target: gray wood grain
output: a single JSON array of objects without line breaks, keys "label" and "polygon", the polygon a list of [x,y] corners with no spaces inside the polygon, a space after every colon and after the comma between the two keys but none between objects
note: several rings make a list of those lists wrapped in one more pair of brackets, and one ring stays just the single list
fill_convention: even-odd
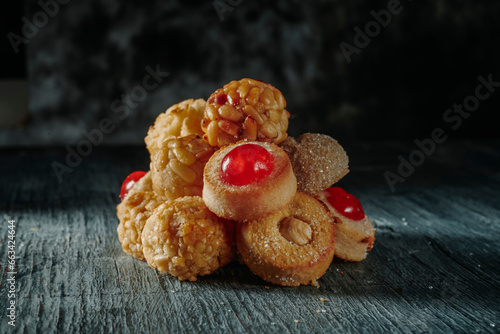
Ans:
[{"label": "gray wood grain", "polygon": [[[270,285],[251,273],[245,266],[233,263],[195,282],[180,282],[176,278],[157,273],[144,262],[136,260],[122,252],[116,233],[117,221],[115,209],[122,180],[130,171],[148,168],[148,157],[144,148],[98,148],[60,184],[50,166],[53,160],[64,161],[65,150],[4,150],[0,152],[0,265],[0,333],[85,333],[208,332],[289,333],[304,332],[325,333],[338,332],[361,333],[456,332],[473,333],[498,332],[500,324],[500,266],[498,241],[500,237],[500,142],[449,141],[438,147],[435,153],[392,193],[385,182],[383,172],[397,169],[398,154],[406,155],[414,148],[411,144],[381,143],[345,147],[350,156],[351,172],[339,184],[358,197],[377,228],[377,242],[367,259],[360,263],[347,263],[336,259],[320,282],[320,287],[287,288]],[[9,326],[7,316],[7,236],[9,219],[16,220],[16,327]]]}]

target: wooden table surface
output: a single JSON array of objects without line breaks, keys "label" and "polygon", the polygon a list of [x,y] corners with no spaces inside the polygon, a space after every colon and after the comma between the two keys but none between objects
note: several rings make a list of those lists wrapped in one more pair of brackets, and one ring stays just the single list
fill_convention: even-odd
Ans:
[{"label": "wooden table surface", "polygon": [[[320,287],[289,288],[270,285],[251,273],[245,266],[233,263],[195,282],[180,282],[174,277],[157,273],[144,262],[138,261],[122,252],[116,232],[118,222],[115,212],[121,182],[130,171],[148,168],[149,158],[144,147],[98,147],[59,182],[51,166],[52,161],[64,162],[67,149],[4,149],[0,151],[0,206],[1,218],[0,265],[0,333],[33,333],[183,332],[316,333],[351,332],[357,333],[418,332],[488,333],[500,331],[500,141],[448,141],[443,144],[391,192],[384,176],[385,171],[397,172],[400,156],[408,158],[417,147],[412,143],[384,142],[352,145],[346,149],[350,157],[351,172],[339,184],[358,197],[377,228],[375,247],[366,260],[357,264],[335,260],[327,272],[319,281]],[[9,250],[15,250],[16,275],[12,281],[8,262]],[[9,222],[15,220],[15,247],[9,249]],[[15,327],[9,326],[8,309],[15,301]],[[16,294],[9,299],[9,290],[13,285]]]}]

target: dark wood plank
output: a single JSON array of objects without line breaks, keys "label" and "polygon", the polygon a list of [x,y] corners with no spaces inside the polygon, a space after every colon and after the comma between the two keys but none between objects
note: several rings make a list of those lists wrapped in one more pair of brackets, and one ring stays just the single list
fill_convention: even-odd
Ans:
[{"label": "dark wood plank", "polygon": [[[122,252],[116,233],[117,221],[115,209],[122,180],[132,170],[148,168],[148,156],[144,148],[98,148],[59,183],[50,165],[54,161],[64,161],[65,149],[36,150],[4,150],[0,152],[0,210],[2,218],[0,248],[1,269],[0,282],[0,332],[75,332],[84,333],[119,332],[243,332],[260,333],[329,332],[481,332],[497,332],[500,325],[500,252],[497,245],[500,237],[500,141],[449,141],[442,145],[392,193],[386,183],[383,172],[396,169],[399,155],[407,156],[415,147],[410,143],[391,143],[361,144],[346,148],[351,159],[351,173],[339,183],[358,197],[377,228],[377,241],[371,254],[362,263],[346,263],[336,259],[320,282],[320,287],[287,288],[268,285],[242,265],[233,263],[195,282],[180,282],[176,278],[161,274]],[[16,327],[9,326],[6,310],[8,305],[7,222],[10,218],[16,220]]]}]

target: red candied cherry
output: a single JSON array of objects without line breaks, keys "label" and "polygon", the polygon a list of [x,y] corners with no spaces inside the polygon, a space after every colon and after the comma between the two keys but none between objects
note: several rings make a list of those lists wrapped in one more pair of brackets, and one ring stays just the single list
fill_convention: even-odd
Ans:
[{"label": "red candied cherry", "polygon": [[135,184],[137,182],[147,173],[144,171],[136,171],[134,172],[133,172],[127,176],[122,184],[120,193],[120,197],[122,201],[125,197],[129,191]]},{"label": "red candied cherry", "polygon": [[221,176],[224,181],[232,185],[241,186],[247,185],[261,180],[269,176],[273,169],[273,158],[270,152],[260,145],[252,144],[242,144],[230,151],[223,159],[221,165]]},{"label": "red candied cherry", "polygon": [[226,103],[228,99],[227,95],[222,89],[218,89],[217,91],[212,94],[209,98],[207,102],[210,103],[215,103],[219,105],[222,105]]},{"label": "red candied cherry", "polygon": [[347,218],[354,220],[362,220],[365,216],[363,209],[359,201],[356,197],[351,194],[347,193],[343,188],[337,187],[331,187],[326,190],[327,196],[327,200],[332,207],[336,209],[339,213],[343,215]]}]

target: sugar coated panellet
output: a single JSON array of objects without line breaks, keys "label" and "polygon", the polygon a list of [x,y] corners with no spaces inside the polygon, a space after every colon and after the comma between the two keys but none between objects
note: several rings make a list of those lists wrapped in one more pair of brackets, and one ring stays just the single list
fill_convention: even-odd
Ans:
[{"label": "sugar coated panellet", "polygon": [[298,185],[297,190],[311,195],[315,195],[338,181],[349,172],[348,157],[344,149],[335,139],[323,134],[305,133],[296,139],[289,137],[279,145],[289,156]]},{"label": "sugar coated panellet", "polygon": [[145,258],[151,267],[179,278],[181,280],[195,281],[197,277],[210,274],[233,259],[235,251],[233,222],[218,217],[207,209],[201,197],[191,196],[164,202],[155,209],[152,215],[147,221],[142,234],[142,241]]},{"label": "sugar coated panellet", "polygon": [[251,220],[261,218],[283,208],[291,201],[296,191],[297,183],[287,154],[275,144],[263,142],[242,141],[222,148],[215,153],[206,164],[204,174],[203,199],[210,210],[219,216],[233,220]]},{"label": "sugar coated panellet", "polygon": [[[336,233],[337,231],[335,250],[335,256],[346,261],[363,261],[367,256],[368,252],[372,250],[375,240],[375,229],[373,224],[363,212],[361,217],[354,219],[346,217],[346,213],[339,212],[339,210],[332,205],[332,199],[330,198],[328,188],[318,194],[318,198],[324,203],[336,219]],[[333,200],[341,201],[338,198]],[[345,194],[353,196],[347,193]],[[347,211],[351,212],[352,210]]]},{"label": "sugar coated panellet", "polygon": [[273,86],[264,82],[247,78],[236,81],[232,81],[214,92],[208,99],[202,123],[202,129],[205,134],[203,138],[211,145],[221,147],[244,139],[254,141],[265,141],[277,144],[281,142],[287,137],[288,121],[290,114],[285,110],[286,102],[281,92]]},{"label": "sugar coated panellet", "polygon": [[311,196],[297,192],[292,201],[284,208],[265,218],[253,221],[238,222],[236,232],[237,248],[243,260],[252,272],[269,282],[283,286],[318,285],[317,281],[326,271],[331,263],[334,256],[335,244],[335,226],[333,217],[321,202]]},{"label": "sugar coated panellet", "polygon": [[201,128],[201,122],[206,105],[206,101],[202,99],[188,99],[170,107],[163,113],[157,117],[153,126],[150,126],[148,133],[145,139],[146,146],[151,156],[156,152],[164,141],[169,138],[181,137],[193,134],[199,135],[201,137],[204,133]]},{"label": "sugar coated panellet", "polygon": [[117,206],[117,216],[120,222],[117,229],[118,236],[124,252],[132,256],[141,260],[145,260],[143,251],[141,235],[147,219],[150,217],[152,212],[160,203],[157,199],[151,184],[151,174],[148,172],[145,176],[140,179]]},{"label": "sugar coated panellet", "polygon": [[157,151],[151,158],[150,168],[152,173],[153,187],[158,196],[164,199],[173,199],[185,196],[201,196],[203,185],[203,173],[205,165],[214,152],[214,148],[207,143],[197,135],[189,135],[184,137],[167,139],[161,145]]}]

